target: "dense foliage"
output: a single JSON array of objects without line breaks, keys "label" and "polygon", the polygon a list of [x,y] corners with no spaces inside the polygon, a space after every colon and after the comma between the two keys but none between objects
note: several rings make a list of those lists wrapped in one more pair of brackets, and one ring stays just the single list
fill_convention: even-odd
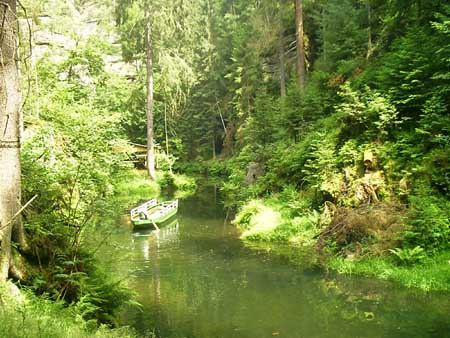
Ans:
[{"label": "dense foliage", "polygon": [[101,323],[114,323],[116,310],[133,297],[127,288],[99,267],[94,255],[96,248],[91,240],[102,226],[102,214],[111,207],[116,188],[125,175],[128,142],[145,143],[145,71],[144,6],[150,6],[153,20],[155,91],[155,138],[159,146],[159,181],[162,188],[193,190],[196,185],[186,176],[173,176],[173,170],[212,176],[220,180],[230,208],[241,208],[236,221],[242,228],[245,240],[286,242],[314,247],[342,271],[355,270],[352,261],[361,257],[388,257],[383,263],[407,267],[441,257],[450,240],[450,7],[445,1],[304,0],[303,14],[305,33],[307,79],[305,89],[297,88],[295,11],[293,1],[201,0],[172,1],[119,0],[73,1],[40,0],[24,2],[20,51],[24,99],[24,128],[22,153],[23,203],[38,196],[22,214],[31,250],[15,254],[18,280],[35,292],[72,306],[81,317]]},{"label": "dense foliage", "polygon": [[[32,47],[33,57],[23,61],[28,71],[28,81],[24,81],[26,97],[24,112],[25,131],[22,152],[23,199],[27,201],[37,195],[31,206],[25,210],[24,219],[25,227],[31,251],[23,253],[23,275],[20,282],[38,294],[46,294],[51,300],[60,300],[72,305],[84,319],[111,324],[116,322],[116,313],[121,305],[131,301],[132,294],[125,284],[102,269],[93,253],[97,249],[88,242],[101,225],[102,215],[111,207],[115,178],[126,167],[124,163],[125,153],[116,150],[125,143],[125,133],[122,126],[120,110],[124,107],[123,89],[126,85],[126,78],[111,74],[106,67],[105,60],[115,53],[115,47],[109,42],[108,21],[107,13],[110,7],[103,5],[91,14],[103,22],[94,34],[86,34],[81,31],[84,18],[79,18],[83,13],[72,4],[58,3],[55,8],[43,0],[32,12],[35,17],[28,24],[34,35],[33,45],[22,45],[23,53],[27,55]],[[66,12],[72,12],[75,16],[66,21]],[[47,20],[44,13],[52,13],[52,18]]]},{"label": "dense foliage", "polygon": [[[30,333],[39,330],[39,335],[58,336],[64,330],[75,336],[82,336],[82,332],[99,324],[114,325],[118,323],[118,313],[124,304],[135,304],[133,293],[128,287],[124,276],[117,276],[106,270],[106,262],[99,259],[100,245],[107,243],[109,235],[117,230],[117,211],[129,207],[140,198],[148,198],[158,195],[159,185],[129,171],[132,167],[128,160],[134,160],[132,142],[144,142],[145,136],[145,98],[142,66],[139,62],[139,44],[128,47],[126,41],[118,42],[120,30],[116,31],[115,10],[127,17],[128,10],[117,8],[109,1],[55,1],[42,0],[25,2],[20,14],[23,18],[20,44],[21,66],[24,71],[22,91],[24,95],[23,110],[24,129],[21,156],[23,189],[22,202],[33,201],[22,213],[29,250],[14,249],[15,272],[12,276],[24,287],[52,301],[57,301],[57,305],[36,300],[38,305],[55,314],[60,307],[71,307],[64,313],[76,315],[79,321],[74,323],[64,319],[59,326],[53,322],[49,313],[47,332],[30,324]],[[196,187],[193,179],[172,173],[174,158],[160,151],[158,157],[158,181],[161,188],[176,190],[178,195],[193,193]],[[30,322],[42,320],[33,306],[17,306],[18,310],[11,307],[10,311],[22,311],[30,317]],[[176,90],[178,83],[170,82],[165,91]],[[117,336],[103,329],[94,335]],[[166,74],[163,81],[176,80],[172,75]],[[175,71],[168,66],[158,73]],[[14,332],[17,325],[11,319],[11,327]],[[128,37],[140,35],[139,30],[134,35],[128,32]],[[174,55],[166,49],[168,59]],[[132,17],[140,15],[131,9]],[[137,55],[135,64],[130,55]],[[161,31],[161,36],[167,35],[167,31]],[[173,106],[182,103],[173,101]]]},{"label": "dense foliage", "polygon": [[[184,141],[184,159],[196,158],[208,161],[216,156],[226,161],[206,162],[210,174],[226,178],[223,185],[230,206],[241,206],[251,199],[261,198],[283,216],[275,230],[262,226],[260,236],[252,232],[252,239],[294,241],[309,231],[308,243],[323,251],[347,257],[373,255],[389,256],[399,264],[419,261],[425,255],[447,248],[449,237],[450,146],[449,142],[449,23],[450,7],[442,1],[347,1],[304,1],[304,19],[307,60],[307,83],[303,92],[296,87],[293,3],[287,2],[212,1],[209,32],[212,53],[206,55],[199,71],[203,73],[190,96],[178,133]],[[249,218],[249,209],[255,215],[266,210],[250,204],[238,220]],[[265,170],[254,182],[249,176],[255,163]],[[281,89],[281,71],[287,79],[287,95]],[[319,218],[312,216],[317,212],[323,215]]]}]

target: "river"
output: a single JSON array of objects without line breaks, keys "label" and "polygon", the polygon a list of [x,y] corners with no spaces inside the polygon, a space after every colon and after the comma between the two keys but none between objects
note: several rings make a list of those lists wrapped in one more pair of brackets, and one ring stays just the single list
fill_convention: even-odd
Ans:
[{"label": "river", "polygon": [[225,221],[225,215],[213,192],[205,192],[181,201],[177,220],[157,234],[151,231],[136,233],[125,231],[118,235],[118,241],[128,249],[126,258],[117,261],[116,269],[128,275],[129,285],[137,292],[142,308],[130,307],[122,314],[121,323],[135,327],[140,333],[153,332],[160,338],[253,338],[277,337],[298,338],[408,337],[450,337],[450,297],[444,293],[425,293],[372,279],[336,275],[306,266],[268,250],[256,250],[245,247],[238,237],[237,231],[230,223]]}]

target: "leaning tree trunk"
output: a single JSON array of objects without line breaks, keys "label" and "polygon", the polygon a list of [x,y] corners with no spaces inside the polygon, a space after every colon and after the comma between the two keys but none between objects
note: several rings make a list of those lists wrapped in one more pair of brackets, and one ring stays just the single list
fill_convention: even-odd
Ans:
[{"label": "leaning tree trunk", "polygon": [[0,283],[7,279],[11,258],[11,236],[13,228],[20,228],[20,218],[13,219],[13,217],[20,209],[21,180],[20,155],[20,133],[19,129],[20,119],[20,104],[21,100],[19,86],[17,62],[17,31],[16,0],[4,0],[0,3],[1,31],[0,42],[1,46],[0,57]]},{"label": "leaning tree trunk", "polygon": [[147,100],[146,104],[147,122],[147,165],[149,177],[153,180],[156,180],[155,165],[154,140],[153,121],[153,59],[152,61],[153,53],[152,40],[151,19],[150,6],[147,0],[145,7],[145,32],[146,54],[147,88]]},{"label": "leaning tree trunk", "polygon": [[297,81],[299,89],[303,91],[305,83],[305,57],[304,38],[303,15],[303,0],[295,0],[295,8],[296,30],[296,36],[297,58]]}]

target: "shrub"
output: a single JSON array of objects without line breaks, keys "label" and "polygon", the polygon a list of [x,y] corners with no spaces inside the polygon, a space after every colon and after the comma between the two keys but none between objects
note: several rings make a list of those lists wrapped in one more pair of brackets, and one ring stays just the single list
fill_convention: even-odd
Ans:
[{"label": "shrub", "polygon": [[175,191],[177,198],[185,197],[192,194],[196,191],[197,187],[196,183],[194,179],[182,174],[175,174],[167,171],[161,174],[157,180],[157,181],[161,189],[166,191],[171,192]]},{"label": "shrub", "polygon": [[409,198],[411,206],[409,213],[409,223],[410,227],[407,233],[407,241],[410,246],[415,246],[419,245],[428,250],[435,250],[443,247],[447,247],[450,236],[450,202],[442,198],[426,195],[418,196],[416,195]]},{"label": "shrub", "polygon": [[242,230],[246,230],[250,227],[250,223],[253,216],[260,212],[264,206],[260,200],[251,200],[251,201],[243,206],[236,216],[235,221],[234,219],[234,224],[238,225]]},{"label": "shrub", "polygon": [[174,175],[171,173],[167,171],[165,172],[163,172],[161,176],[157,179],[158,184],[162,190],[167,190],[171,191],[175,189],[175,184]]}]

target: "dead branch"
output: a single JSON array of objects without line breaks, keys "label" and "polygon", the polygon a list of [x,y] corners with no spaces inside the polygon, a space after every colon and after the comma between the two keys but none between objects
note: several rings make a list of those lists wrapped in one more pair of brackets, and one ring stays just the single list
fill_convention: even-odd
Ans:
[{"label": "dead branch", "polygon": [[7,223],[1,227],[0,228],[1,229],[2,229],[10,225],[15,219],[16,218],[38,197],[38,195],[35,195],[23,206],[19,209]]}]

